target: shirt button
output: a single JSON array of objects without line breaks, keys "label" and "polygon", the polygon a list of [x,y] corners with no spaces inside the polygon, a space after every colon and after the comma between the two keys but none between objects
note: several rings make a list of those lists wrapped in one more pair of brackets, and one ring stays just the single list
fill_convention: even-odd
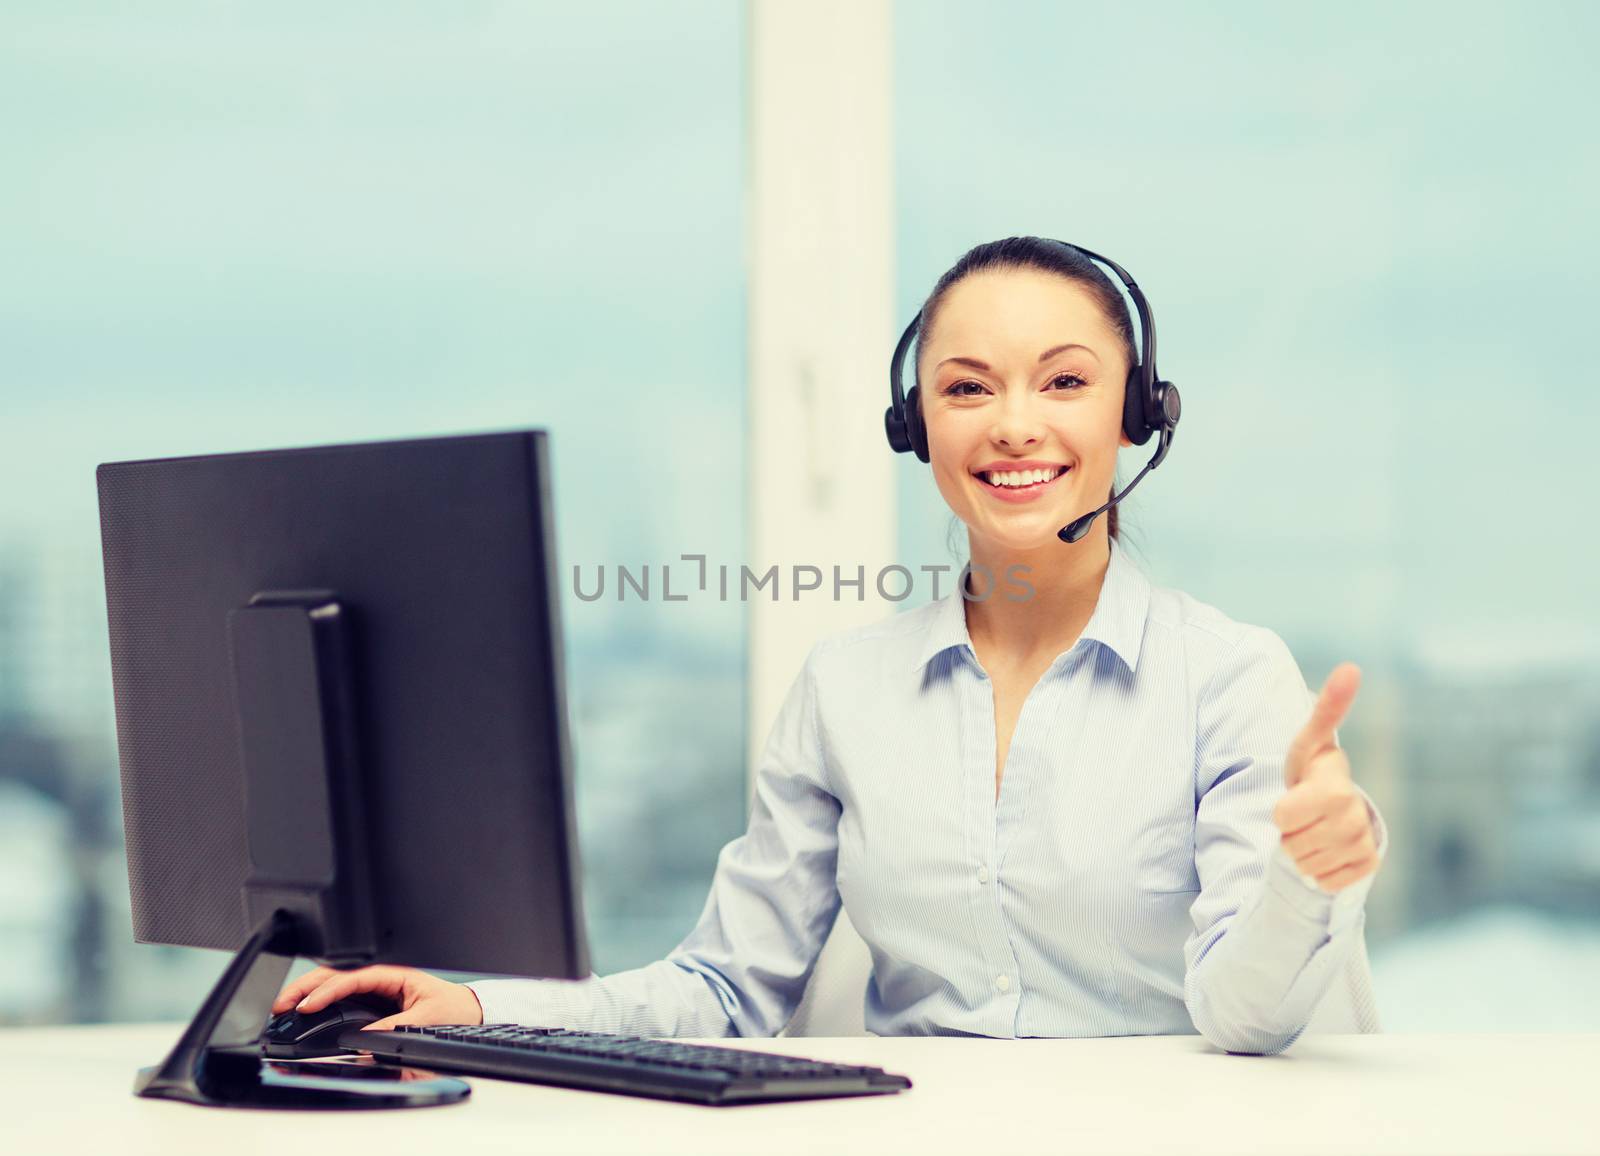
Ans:
[{"label": "shirt button", "polygon": [[1008,976],[1004,974],[1000,974],[994,979],[995,986],[999,991],[1004,992],[1009,989],[1010,983]]},{"label": "shirt button", "polygon": [[989,876],[986,866],[980,866],[977,870],[977,879],[980,884],[987,884]]}]

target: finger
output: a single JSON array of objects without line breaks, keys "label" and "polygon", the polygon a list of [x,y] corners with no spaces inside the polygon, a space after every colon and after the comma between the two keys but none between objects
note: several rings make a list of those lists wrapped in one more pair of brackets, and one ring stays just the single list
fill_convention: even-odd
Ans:
[{"label": "finger", "polygon": [[1283,835],[1280,840],[1287,854],[1297,862],[1337,844],[1341,841],[1331,822],[1326,820],[1319,820],[1310,826],[1292,834]]},{"label": "finger", "polygon": [[[1325,848],[1351,843],[1370,833],[1371,825],[1363,806],[1339,805],[1336,800],[1331,807],[1321,811],[1317,820],[1306,826],[1286,832],[1281,836],[1281,841],[1290,855],[1299,858]],[[1288,807],[1283,808],[1293,818],[1294,812]]]},{"label": "finger", "polygon": [[1359,688],[1361,678],[1360,669],[1355,663],[1345,662],[1336,667],[1329,675],[1313,708],[1311,716],[1292,742],[1286,760],[1286,777],[1291,786],[1299,781],[1300,775],[1313,755],[1324,749],[1336,747],[1334,732],[1346,715]]},{"label": "finger", "polygon": [[1329,747],[1312,754],[1301,766],[1297,785],[1319,780],[1338,781],[1351,779],[1352,775],[1348,756],[1343,749],[1336,747]]},{"label": "finger", "polygon": [[296,1010],[303,1012],[313,1012],[355,993],[372,991],[398,999],[402,984],[401,973],[396,969],[381,967],[367,967],[348,972],[337,972],[302,999]]},{"label": "finger", "polygon": [[[1367,831],[1358,831],[1349,835],[1338,834],[1308,848],[1286,849],[1302,870],[1316,874],[1362,857],[1376,849]],[[1314,830],[1325,828],[1332,829],[1336,824],[1324,823]]]},{"label": "finger", "polygon": [[432,1022],[423,1005],[417,1004],[409,1008],[365,1026],[361,1030],[365,1031],[382,1030],[391,1030],[395,1027],[405,1025],[426,1025]]},{"label": "finger", "polygon": [[1358,863],[1346,866],[1316,877],[1318,886],[1323,890],[1331,893],[1336,892],[1359,881],[1376,870],[1378,859],[1374,856]]},{"label": "finger", "polygon": [[271,1007],[274,1014],[290,1010],[309,992],[339,972],[333,969],[322,965],[298,977],[284,987]]},{"label": "finger", "polygon": [[1339,809],[1331,789],[1328,785],[1313,782],[1300,784],[1288,790],[1274,805],[1272,818],[1282,834],[1293,835],[1308,828],[1321,821],[1335,817]]},{"label": "finger", "polygon": [[1323,847],[1296,858],[1296,865],[1302,873],[1315,877],[1326,874],[1343,867],[1363,861],[1375,854],[1375,846],[1367,833],[1360,833],[1355,838]]},{"label": "finger", "polygon": [[1356,815],[1365,816],[1365,810],[1358,806],[1359,795],[1347,774],[1319,773],[1286,790],[1274,806],[1272,816],[1281,833],[1289,835],[1310,826],[1320,818],[1349,824]]},{"label": "finger", "polygon": [[274,1004],[274,1011],[285,1010],[293,1006],[310,991],[338,973],[335,969],[319,965],[285,985]]}]

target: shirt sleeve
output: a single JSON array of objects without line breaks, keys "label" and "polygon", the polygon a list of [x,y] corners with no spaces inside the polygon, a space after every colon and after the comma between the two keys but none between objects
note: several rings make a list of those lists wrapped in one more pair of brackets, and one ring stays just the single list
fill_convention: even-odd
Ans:
[{"label": "shirt sleeve", "polygon": [[[1315,701],[1285,643],[1271,630],[1252,626],[1223,660],[1200,697],[1197,722],[1195,858],[1201,890],[1190,912],[1194,928],[1185,945],[1185,1001],[1196,1029],[1213,1044],[1229,1052],[1276,1055],[1302,1034],[1318,1003],[1359,940],[1364,924],[1364,904],[1377,872],[1332,895],[1301,874],[1283,847],[1271,812],[1284,791],[1284,763],[1290,743],[1309,718]],[[1387,829],[1370,798],[1362,791],[1382,857],[1387,851]]]},{"label": "shirt sleeve", "polygon": [[516,1023],[642,1036],[773,1036],[784,1027],[795,1012],[840,904],[836,883],[838,801],[828,788],[818,721],[815,664],[815,646],[784,700],[758,762],[751,812],[746,832],[721,850],[706,904],[695,928],[666,958],[632,970],[584,980],[491,979],[468,983],[481,1004],[485,1023]]}]

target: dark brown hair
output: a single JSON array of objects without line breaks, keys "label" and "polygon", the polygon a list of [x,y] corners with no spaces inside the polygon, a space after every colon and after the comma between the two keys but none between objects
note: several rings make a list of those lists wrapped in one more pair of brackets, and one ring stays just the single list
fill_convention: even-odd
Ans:
[{"label": "dark brown hair", "polygon": [[[949,290],[971,274],[990,269],[1035,269],[1060,276],[1081,285],[1095,302],[1118,338],[1129,371],[1137,364],[1131,317],[1122,293],[1105,273],[1079,250],[1062,242],[1034,236],[1014,236],[978,245],[967,252],[939,279],[920,310],[917,370],[917,381],[920,386],[920,359],[938,310]],[[1109,537],[1119,538],[1118,507],[1113,506],[1107,513]],[[1115,479],[1108,499],[1116,493]],[[923,392],[918,389],[919,407]]]}]

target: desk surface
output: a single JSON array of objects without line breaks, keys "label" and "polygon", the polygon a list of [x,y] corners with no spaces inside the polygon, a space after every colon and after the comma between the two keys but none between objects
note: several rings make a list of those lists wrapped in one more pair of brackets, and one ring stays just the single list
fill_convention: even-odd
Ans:
[{"label": "desk surface", "polygon": [[916,1086],[896,1096],[718,1109],[472,1077],[473,1093],[463,1104],[411,1111],[292,1113],[213,1109],[135,1098],[130,1090],[136,1068],[158,1062],[177,1036],[176,1024],[0,1030],[0,1094],[7,1153],[79,1151],[282,1156],[286,1137],[278,1123],[293,1119],[294,1147],[393,1154],[495,1149],[528,1153],[736,1153],[740,1156],[826,1152],[1294,1153],[1600,1153],[1600,1035],[1359,1035],[1306,1037],[1278,1057],[1228,1056],[1193,1036],[1014,1041],[964,1038],[753,1039],[715,1042],[880,1067],[908,1075]]}]

